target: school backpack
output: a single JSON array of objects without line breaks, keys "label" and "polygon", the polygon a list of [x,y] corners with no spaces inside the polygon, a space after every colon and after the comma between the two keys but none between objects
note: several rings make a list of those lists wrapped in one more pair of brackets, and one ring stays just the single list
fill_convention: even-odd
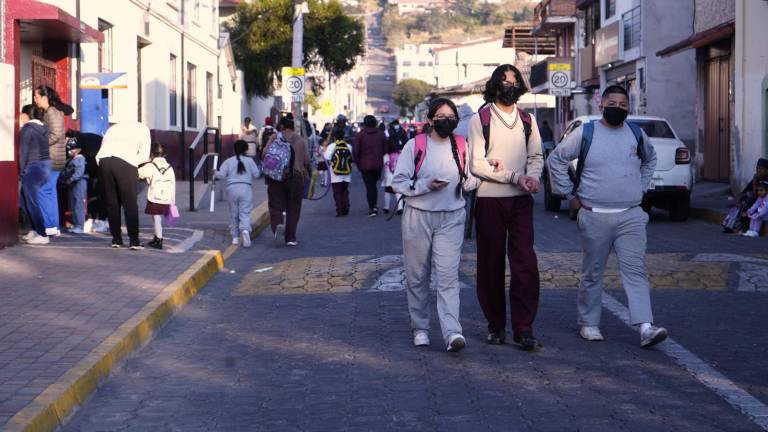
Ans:
[{"label": "school backpack", "polygon": [[[481,123],[483,136],[485,141],[485,152],[487,156],[489,148],[490,138],[491,108],[490,104],[486,104],[485,106],[481,107],[478,111]],[[517,108],[519,116],[522,121],[527,148],[532,129],[532,120],[530,114],[518,107]]]},{"label": "school backpack", "polygon": [[175,200],[175,174],[173,168],[169,165],[161,169],[156,163],[152,162],[152,163],[159,173],[152,176],[149,187],[147,197],[148,201],[160,204],[172,204]]},{"label": "school backpack", "polygon": [[[581,176],[583,171],[586,158],[590,149],[594,132],[594,121],[590,121],[582,124],[582,137],[575,177],[573,181],[574,187],[571,194],[575,195],[580,184]],[[643,163],[646,159],[646,156],[644,146],[644,140],[642,130],[636,125],[628,121],[626,121],[637,142],[637,156]]]},{"label": "school backpack", "polygon": [[262,167],[262,172],[268,177],[276,181],[282,181],[289,176],[293,161],[293,151],[290,144],[284,138],[282,134],[278,134],[267,150],[263,158]]},{"label": "school backpack", "polygon": [[397,165],[397,162],[401,153],[401,151],[393,151],[387,155],[387,168],[389,169],[390,173],[394,173]]},{"label": "school backpack", "polygon": [[[415,137],[414,154],[414,161],[415,167],[412,179],[411,189],[415,189],[415,182],[420,169],[426,156],[427,146],[427,134],[420,134]],[[450,137],[452,145],[458,150],[453,156],[459,155],[457,160],[455,157],[455,161],[462,180],[465,176],[466,142],[464,137],[460,135],[451,134]]]},{"label": "school backpack", "polygon": [[337,141],[335,144],[335,148],[331,160],[331,164],[332,170],[335,175],[350,175],[352,168],[352,154],[348,144],[343,141]]}]

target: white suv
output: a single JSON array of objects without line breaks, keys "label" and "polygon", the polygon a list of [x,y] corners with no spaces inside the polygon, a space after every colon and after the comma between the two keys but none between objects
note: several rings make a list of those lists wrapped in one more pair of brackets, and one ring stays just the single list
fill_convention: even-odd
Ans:
[{"label": "white suv", "polygon": [[[690,151],[678,137],[667,121],[661,117],[641,116],[629,116],[626,120],[642,128],[649,138],[657,154],[657,165],[650,186],[642,202],[643,209],[648,212],[654,207],[665,209],[669,211],[670,217],[673,221],[685,221],[688,217],[693,180]],[[547,211],[559,211],[563,196],[554,193],[546,164],[543,175],[545,206]],[[571,132],[586,122],[593,121],[599,121],[601,117],[597,115],[579,117],[571,121],[560,138],[560,142]],[[575,174],[577,161],[573,161],[569,170],[572,180]],[[544,149],[546,159],[551,154],[551,149]]]}]

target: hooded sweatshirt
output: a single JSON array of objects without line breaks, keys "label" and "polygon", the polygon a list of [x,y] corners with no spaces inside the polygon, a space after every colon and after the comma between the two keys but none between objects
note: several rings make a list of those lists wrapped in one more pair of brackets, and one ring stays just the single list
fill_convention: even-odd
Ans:
[{"label": "hooded sweatshirt", "polygon": [[26,166],[32,162],[50,159],[48,143],[48,130],[46,126],[38,120],[31,120],[24,125],[20,131],[19,166],[20,172],[24,173]]},{"label": "hooded sweatshirt", "polygon": [[358,167],[362,171],[370,171],[381,170],[383,167],[383,158],[387,148],[387,139],[385,133],[377,127],[366,127],[354,137],[352,145],[353,149],[353,158]]}]

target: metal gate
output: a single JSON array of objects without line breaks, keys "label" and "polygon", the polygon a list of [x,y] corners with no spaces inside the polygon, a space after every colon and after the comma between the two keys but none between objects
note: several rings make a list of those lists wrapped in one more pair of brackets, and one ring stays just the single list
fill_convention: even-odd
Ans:
[{"label": "metal gate", "polygon": [[45,85],[53,89],[56,89],[56,66],[53,62],[34,56],[32,58],[32,84],[34,89],[41,85]]},{"label": "metal gate", "polygon": [[704,108],[705,121],[704,134],[704,159],[703,176],[705,180],[728,181],[730,177],[730,111],[729,94],[730,72],[730,56],[721,56],[707,61],[704,66],[705,80],[704,97],[705,101]]}]

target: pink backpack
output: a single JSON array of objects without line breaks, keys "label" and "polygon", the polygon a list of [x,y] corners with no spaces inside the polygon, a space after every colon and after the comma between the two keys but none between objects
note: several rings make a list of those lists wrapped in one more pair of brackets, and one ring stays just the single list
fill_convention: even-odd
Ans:
[{"label": "pink backpack", "polygon": [[[415,179],[425,158],[427,149],[427,135],[423,134],[419,134],[415,138],[414,155],[416,163],[413,178]],[[459,159],[459,168],[461,173],[464,173],[466,154],[466,141],[464,137],[458,134],[454,134],[458,151]]]}]

